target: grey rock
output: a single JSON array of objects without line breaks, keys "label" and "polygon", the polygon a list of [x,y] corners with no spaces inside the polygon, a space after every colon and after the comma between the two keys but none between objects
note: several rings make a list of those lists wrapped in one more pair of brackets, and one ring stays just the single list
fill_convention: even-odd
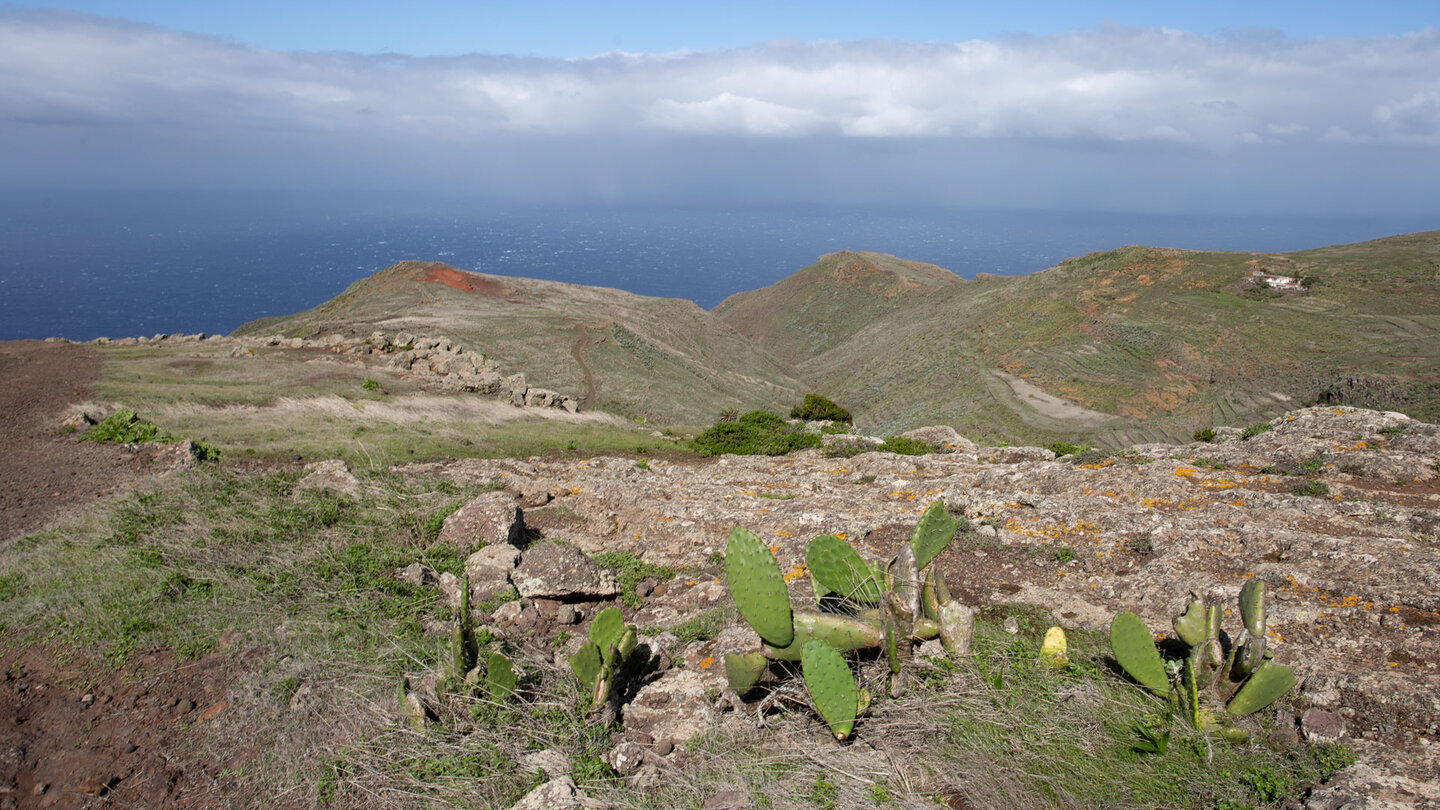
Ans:
[{"label": "grey rock", "polygon": [[1301,718],[1301,726],[1305,739],[1312,744],[1338,743],[1345,734],[1345,720],[1339,715],[1325,710],[1312,708],[1304,712]]},{"label": "grey rock", "polygon": [[571,772],[571,764],[569,758],[562,752],[552,749],[546,749],[539,751],[522,754],[520,758],[520,766],[522,771],[528,774],[543,772],[550,777],[568,776]]},{"label": "grey rock", "polygon": [[295,484],[295,489],[312,490],[329,490],[338,494],[359,498],[363,491],[360,482],[348,469],[344,461],[338,460],[326,460],[305,465],[307,474]]},{"label": "grey rock", "polygon": [[1333,776],[1327,783],[1312,791],[1304,806],[1306,810],[1398,810],[1402,808],[1418,810],[1432,810],[1440,805],[1440,783],[1432,779],[1424,782],[1399,775],[1389,774],[1375,767],[1362,763],[1350,767]]},{"label": "grey rock", "polygon": [[612,572],[602,569],[580,550],[572,546],[554,543],[544,543],[532,547],[526,551],[519,565],[510,576],[520,596],[561,599],[597,599],[619,595],[619,587]]},{"label": "grey rock", "polygon": [[707,695],[707,688],[714,688],[711,680],[694,671],[672,669],[657,680],[643,687],[632,702],[624,706],[623,715],[627,730],[642,731],[657,739],[669,739],[679,744],[711,729],[716,724],[716,714]]},{"label": "grey rock", "polygon": [[960,435],[955,429],[949,426],[928,426],[904,432],[900,436],[921,441],[934,447],[965,453],[976,453],[976,447],[974,443]]},{"label": "grey rock", "polygon": [[438,537],[439,542],[456,547],[469,548],[479,545],[508,544],[517,547],[523,546],[526,538],[523,511],[511,496],[502,491],[484,493],[463,506],[445,519]]},{"label": "grey rock", "polygon": [[459,610],[462,604],[463,582],[460,578],[449,572],[442,572],[437,579],[437,585],[443,598],[452,610]]},{"label": "grey rock", "polygon": [[585,794],[579,790],[574,781],[568,776],[562,776],[537,787],[512,806],[512,810],[577,810],[584,807]]}]

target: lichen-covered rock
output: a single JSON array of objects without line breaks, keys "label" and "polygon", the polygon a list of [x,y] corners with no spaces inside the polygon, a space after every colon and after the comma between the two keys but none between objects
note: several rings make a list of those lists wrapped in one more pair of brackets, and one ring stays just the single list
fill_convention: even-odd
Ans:
[{"label": "lichen-covered rock", "polygon": [[955,429],[949,426],[929,426],[908,431],[899,435],[905,438],[909,438],[924,442],[933,447],[964,453],[975,453],[977,449],[974,443],[960,435]]},{"label": "lichen-covered rock", "polygon": [[708,679],[695,672],[687,670],[671,670],[659,679],[642,688],[633,701],[624,707],[623,716],[627,730],[645,732],[657,741],[667,740],[679,745],[714,727],[717,717],[710,691],[714,688]]},{"label": "lichen-covered rock", "polygon": [[307,474],[295,484],[295,489],[328,489],[336,493],[352,497],[359,497],[363,491],[360,482],[349,470],[342,460],[327,460],[306,465]]},{"label": "lichen-covered rock", "polygon": [[448,545],[463,548],[472,548],[478,545],[507,544],[517,547],[523,546],[525,541],[525,531],[523,511],[511,496],[504,492],[488,492],[476,497],[446,518],[439,533],[439,541]]},{"label": "lichen-covered rock", "polygon": [[613,573],[601,568],[580,550],[572,546],[555,543],[543,543],[531,547],[524,554],[519,565],[511,574],[511,580],[522,597],[558,599],[599,599],[619,595],[619,588]]},{"label": "lichen-covered rock", "polygon": [[472,602],[479,602],[493,598],[511,587],[510,575],[521,557],[521,550],[507,543],[488,545],[468,557],[465,564],[465,571],[470,583]]},{"label": "lichen-covered rock", "polygon": [[1313,791],[1304,804],[1305,810],[1432,810],[1440,805],[1440,783],[1433,781],[1424,782],[1385,772],[1369,765],[1359,764],[1346,769],[1333,777],[1330,781]]}]

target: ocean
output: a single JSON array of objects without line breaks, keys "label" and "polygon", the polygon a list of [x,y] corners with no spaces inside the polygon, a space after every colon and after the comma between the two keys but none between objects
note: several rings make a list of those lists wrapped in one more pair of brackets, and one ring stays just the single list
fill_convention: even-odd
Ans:
[{"label": "ocean", "polygon": [[169,333],[223,333],[257,317],[294,313],[323,302],[356,280],[404,259],[436,260],[467,270],[619,288],[642,295],[687,298],[708,309],[735,292],[764,287],[836,250],[872,250],[936,264],[969,278],[980,272],[1015,276],[1042,270],[1070,256],[1132,244],[1215,250],[1290,251],[1436,228],[1440,223],[1417,217],[1353,218],[1192,216],[1087,212],[764,209],[507,207],[459,200],[420,197],[224,192],[46,192],[0,194],[0,340],[64,337],[74,340]]}]

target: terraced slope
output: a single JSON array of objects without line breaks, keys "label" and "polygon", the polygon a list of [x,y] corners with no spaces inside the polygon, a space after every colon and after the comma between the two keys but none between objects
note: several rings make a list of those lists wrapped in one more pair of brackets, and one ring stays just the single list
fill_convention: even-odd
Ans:
[{"label": "terraced slope", "polygon": [[441,264],[411,261],[394,265],[354,284],[338,296],[313,309],[287,317],[262,319],[242,326],[236,334],[316,335],[334,333],[364,336],[375,330],[406,330],[426,336],[444,335],[497,360],[506,372],[523,372],[532,384],[583,398],[583,406],[660,424],[698,425],[711,423],[721,407],[784,409],[804,395],[804,385],[787,373],[782,363],[755,349],[750,342],[712,314],[685,300],[645,297],[613,289],[465,272]]}]

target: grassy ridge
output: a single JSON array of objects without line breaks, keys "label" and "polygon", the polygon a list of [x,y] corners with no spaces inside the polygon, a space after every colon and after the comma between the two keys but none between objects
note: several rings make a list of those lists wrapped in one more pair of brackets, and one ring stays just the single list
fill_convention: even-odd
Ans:
[{"label": "grassy ridge", "polygon": [[[243,326],[242,333],[365,333],[374,328],[448,335],[497,358],[507,370],[523,370],[535,384],[590,398],[586,406],[653,423],[705,425],[723,408],[784,410],[812,389],[853,410],[862,429],[883,435],[926,424],[947,423],[979,441],[1037,443],[1064,441],[1104,446],[1184,439],[1200,426],[1252,424],[1304,403],[1324,401],[1404,411],[1420,419],[1440,419],[1439,231],[1286,254],[1205,252],[1131,246],[1082,256],[1029,276],[960,279],[944,269],[874,253],[833,253],[770,287],[732,296],[710,314],[683,300],[646,298],[614,290],[448,271],[462,281],[450,286],[429,279],[437,266],[410,261],[377,273],[312,311]],[[1307,292],[1281,295],[1249,280],[1255,270],[1307,279]]]}]

